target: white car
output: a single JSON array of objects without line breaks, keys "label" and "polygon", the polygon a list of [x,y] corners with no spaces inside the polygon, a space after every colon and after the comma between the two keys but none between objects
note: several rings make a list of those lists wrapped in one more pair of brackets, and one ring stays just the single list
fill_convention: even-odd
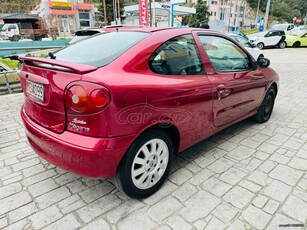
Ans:
[{"label": "white car", "polygon": [[290,34],[291,32],[295,30],[295,26],[293,24],[287,23],[283,23],[285,24],[276,24],[271,27],[270,30],[283,30],[286,34]]},{"label": "white car", "polygon": [[252,55],[255,60],[258,60],[259,57],[264,57],[263,53],[262,52],[257,46],[246,39],[239,35],[233,34],[229,34],[229,36],[239,43],[242,46]]},{"label": "white car", "polygon": [[286,47],[286,36],[284,31],[282,30],[269,30],[271,31],[266,31],[259,33],[256,34],[252,36],[250,36],[250,41],[255,44],[256,44],[259,49],[263,49],[265,47],[278,47],[282,49]]}]

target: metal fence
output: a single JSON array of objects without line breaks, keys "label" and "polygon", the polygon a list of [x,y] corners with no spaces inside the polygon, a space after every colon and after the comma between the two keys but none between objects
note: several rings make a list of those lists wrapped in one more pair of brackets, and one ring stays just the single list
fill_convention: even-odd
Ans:
[{"label": "metal fence", "polygon": [[10,94],[18,92],[22,92],[21,84],[19,80],[19,82],[10,82],[8,77],[7,74],[12,73],[18,73],[18,70],[14,70],[10,71],[6,71],[0,72],[0,78],[3,78],[4,80],[4,84],[0,84],[0,95],[5,94]]}]

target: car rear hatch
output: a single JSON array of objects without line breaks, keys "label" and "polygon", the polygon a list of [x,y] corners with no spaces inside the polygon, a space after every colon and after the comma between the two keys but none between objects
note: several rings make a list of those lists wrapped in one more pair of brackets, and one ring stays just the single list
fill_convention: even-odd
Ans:
[{"label": "car rear hatch", "polygon": [[65,107],[64,101],[65,95],[65,88],[71,82],[80,80],[83,74],[96,70],[97,67],[87,65],[68,62],[44,58],[22,57],[21,59],[24,63],[23,69],[20,73],[21,85],[26,99],[24,105],[25,112],[32,120],[38,124],[56,132],[60,133],[64,131],[66,122]]}]

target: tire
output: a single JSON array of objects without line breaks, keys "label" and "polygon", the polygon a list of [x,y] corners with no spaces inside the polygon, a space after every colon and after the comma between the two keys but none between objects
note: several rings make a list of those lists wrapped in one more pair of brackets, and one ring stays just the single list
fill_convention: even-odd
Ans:
[{"label": "tire", "polygon": [[37,41],[41,41],[42,39],[43,38],[39,35],[34,35],[34,40]]},{"label": "tire", "polygon": [[129,148],[122,160],[116,173],[115,180],[117,187],[131,197],[139,199],[148,197],[158,191],[168,176],[170,170],[174,152],[174,146],[173,142],[168,134],[159,130],[151,130],[141,135]]},{"label": "tire", "polygon": [[270,87],[265,96],[259,108],[258,109],[257,114],[255,114],[252,119],[259,123],[263,123],[267,122],[270,118],[273,110],[276,94],[275,89],[272,87]]},{"label": "tire", "polygon": [[261,42],[257,44],[257,46],[261,51],[264,47],[264,44]]},{"label": "tire", "polygon": [[19,36],[14,35],[14,36],[8,39],[13,42],[18,42],[20,40]]},{"label": "tire", "polygon": [[284,49],[286,46],[286,42],[281,42],[280,41],[279,46],[280,49]]},{"label": "tire", "polygon": [[293,46],[293,47],[297,48],[300,47],[300,41],[299,43],[298,41],[294,43]]}]

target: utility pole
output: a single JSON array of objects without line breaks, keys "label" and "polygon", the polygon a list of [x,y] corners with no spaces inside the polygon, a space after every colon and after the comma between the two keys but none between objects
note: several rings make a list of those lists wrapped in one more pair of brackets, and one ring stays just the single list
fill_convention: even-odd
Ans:
[{"label": "utility pole", "polygon": [[257,25],[257,21],[258,17],[260,4],[260,0],[258,0],[257,12],[256,13],[255,25]]},{"label": "utility pole", "polygon": [[[120,7],[120,0],[116,0],[118,1],[118,8],[117,6],[118,14],[118,25],[121,25],[121,20]],[[117,23],[116,22],[116,24],[117,24]]]},{"label": "utility pole", "polygon": [[270,4],[271,0],[268,0],[266,8],[266,11],[264,21],[264,26],[263,24],[264,30],[266,30],[268,22],[268,18],[269,14]]},{"label": "utility pole", "polygon": [[104,16],[104,21],[106,27],[108,24],[107,16],[106,7],[106,0],[103,0],[103,8],[104,14],[103,12]]},{"label": "utility pole", "polygon": [[217,20],[220,20],[220,15],[221,11],[220,13],[221,9],[221,6],[220,5],[222,0],[217,0],[218,2],[218,7],[217,16]]}]

